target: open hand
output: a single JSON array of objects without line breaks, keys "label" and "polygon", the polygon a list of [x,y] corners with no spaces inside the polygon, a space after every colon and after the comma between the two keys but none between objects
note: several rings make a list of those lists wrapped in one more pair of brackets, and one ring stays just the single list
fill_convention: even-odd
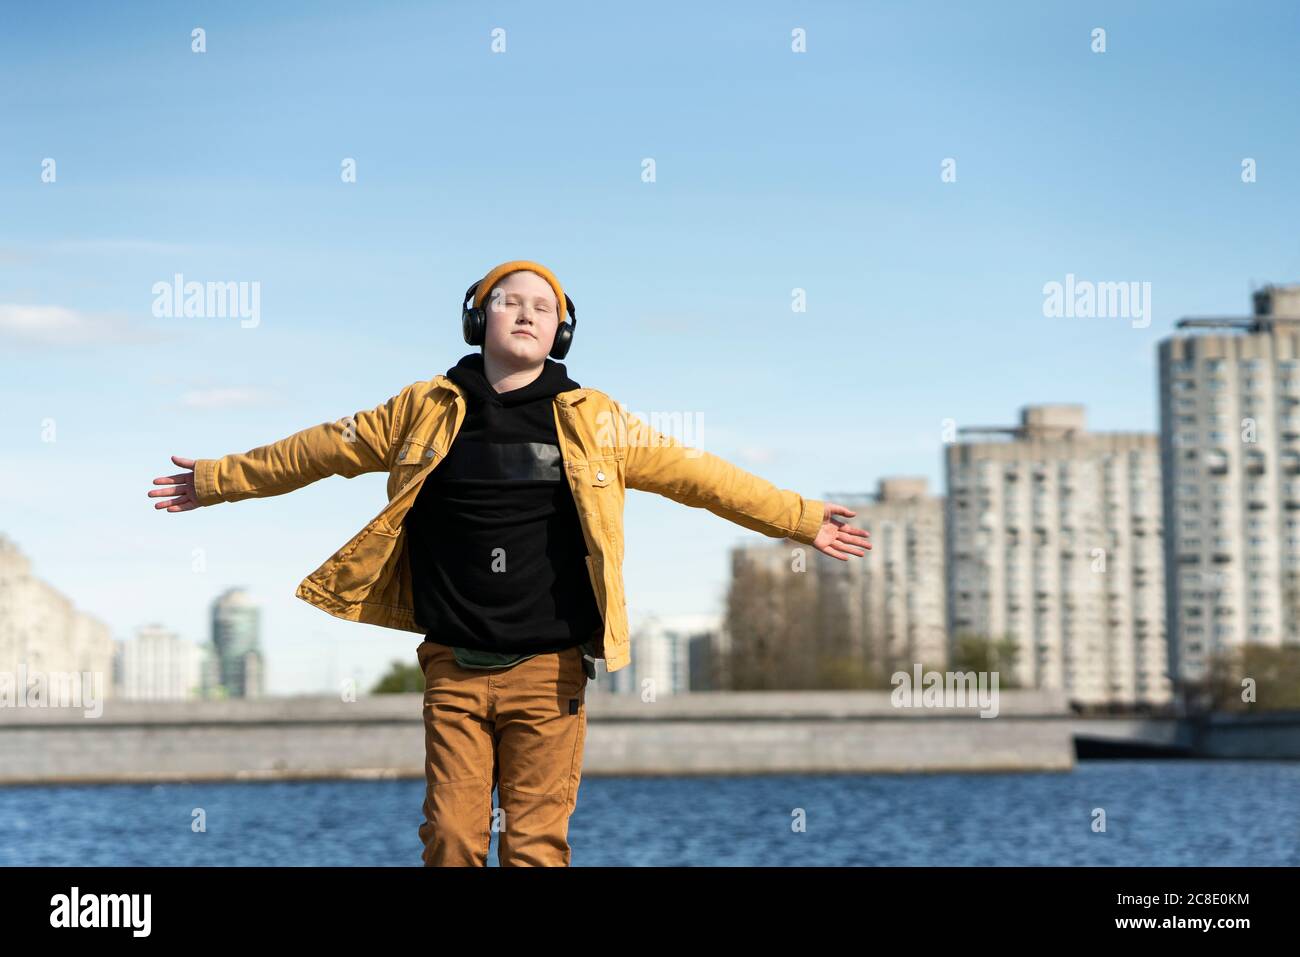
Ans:
[{"label": "open hand", "polygon": [[812,545],[823,553],[846,562],[852,555],[863,556],[872,547],[869,540],[870,532],[831,519],[832,515],[856,516],[856,512],[844,506],[828,502],[824,506],[824,522]]},{"label": "open hand", "polygon": [[154,486],[171,486],[167,488],[158,488],[148,492],[149,497],[164,497],[168,500],[156,503],[155,509],[171,511],[185,511],[200,507],[194,496],[194,468],[195,460],[172,455],[171,459],[174,464],[189,471],[169,476],[158,477],[153,480]]}]

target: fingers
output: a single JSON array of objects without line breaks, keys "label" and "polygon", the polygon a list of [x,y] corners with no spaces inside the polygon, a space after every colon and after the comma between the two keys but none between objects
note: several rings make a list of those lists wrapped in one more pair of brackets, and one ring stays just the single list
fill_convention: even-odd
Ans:
[{"label": "fingers", "polygon": [[832,523],[835,524],[838,529],[859,535],[870,537],[870,532],[866,530],[840,522],[832,520]]},{"label": "fingers", "polygon": [[[166,486],[150,490],[146,497],[168,499],[155,504],[155,510],[183,511],[194,507],[198,504],[193,500],[193,489],[194,473],[192,471],[157,477],[151,483],[156,486]],[[177,456],[172,456],[173,463],[183,467],[192,466],[194,461]]]},{"label": "fingers", "polygon": [[868,538],[869,533],[846,526],[840,526],[837,530],[837,534],[835,538],[824,546],[818,546],[819,550],[828,555],[847,562],[852,556],[865,557],[866,551],[871,549],[872,545]]},{"label": "fingers", "polygon": [[[147,497],[164,499],[155,504],[155,509],[183,510],[178,507],[187,503],[195,503],[193,485],[185,481],[180,484],[151,490],[147,493]],[[164,481],[158,478],[155,482]]]},{"label": "fingers", "polygon": [[193,486],[182,485],[156,489],[152,490],[147,493],[147,497],[154,498],[168,498],[178,496],[191,496],[193,493]]},{"label": "fingers", "polygon": [[155,510],[184,511],[197,507],[197,502],[193,499],[194,485],[194,471],[195,460],[173,455],[171,459],[173,463],[190,471],[154,478],[151,484],[164,487],[148,491],[147,497],[169,499],[155,504]]},{"label": "fingers", "polygon": [[147,493],[147,497],[169,497],[179,495],[189,495],[193,487],[189,485],[178,485],[165,488],[161,488],[152,490]]},{"label": "fingers", "polygon": [[840,547],[847,545],[871,549],[870,532],[859,528],[831,520],[831,524],[835,527],[836,531],[835,543]]},{"label": "fingers", "polygon": [[149,491],[146,497],[163,499],[154,505],[155,510],[164,510],[174,512],[191,510],[199,506],[194,496],[194,468],[196,460],[172,454],[171,460],[174,464],[189,471],[154,478],[152,484],[159,487]]},{"label": "fingers", "polygon": [[842,536],[835,540],[837,547],[851,546],[860,548],[871,549],[872,545],[868,540]]}]

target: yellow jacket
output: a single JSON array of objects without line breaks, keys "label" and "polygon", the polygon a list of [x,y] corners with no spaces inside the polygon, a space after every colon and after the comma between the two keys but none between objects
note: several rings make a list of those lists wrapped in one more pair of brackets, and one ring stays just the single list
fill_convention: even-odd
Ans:
[{"label": "yellow jacket", "polygon": [[[380,406],[331,423],[324,423],[248,452],[195,461],[195,495],[200,506],[282,494],[334,474],[352,477],[367,472],[388,471],[388,504],[344,545],[297,586],[296,596],[336,617],[424,634],[414,620],[411,576],[402,523],[428,473],[444,458],[465,418],[466,400],[460,388],[443,374],[409,386]],[[704,508],[734,523],[769,536],[811,545],[823,522],[823,503],[786,490],[702,450],[689,448],[655,430],[598,389],[580,388],[556,395],[553,402],[560,452],[588,548],[587,565],[604,623],[602,656],[610,673],[631,662],[622,564],[624,556],[623,509],[625,488],[654,492],[690,506]]]}]

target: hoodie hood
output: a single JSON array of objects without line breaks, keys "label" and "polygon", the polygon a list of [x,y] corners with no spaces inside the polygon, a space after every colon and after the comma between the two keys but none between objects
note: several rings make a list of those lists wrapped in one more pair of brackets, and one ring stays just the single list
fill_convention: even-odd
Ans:
[{"label": "hoodie hood", "polygon": [[486,403],[501,407],[512,407],[545,398],[551,398],[560,393],[581,388],[580,384],[568,377],[565,364],[546,358],[541,372],[533,382],[514,390],[498,393],[486,379],[483,353],[475,352],[464,356],[445,373],[472,401]]}]

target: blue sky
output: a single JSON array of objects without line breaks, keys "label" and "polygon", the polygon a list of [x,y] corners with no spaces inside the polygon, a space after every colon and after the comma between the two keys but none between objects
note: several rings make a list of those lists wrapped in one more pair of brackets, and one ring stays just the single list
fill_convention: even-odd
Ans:
[{"label": "blue sky", "polygon": [[[497,262],[528,257],[553,268],[580,310],[569,374],[640,411],[699,415],[705,448],[803,495],[872,488],[880,476],[919,473],[941,488],[941,423],[1010,423],[1025,402],[1082,402],[1098,430],[1156,429],[1155,345],[1181,316],[1246,312],[1252,284],[1298,280],[1300,7],[1289,3],[893,3],[599,4],[53,3],[7,9],[0,53],[0,531],[17,540],[41,576],[124,637],[155,620],[196,641],[206,636],[209,602],[227,586],[247,585],[262,604],[271,691],[315,691],[352,675],[368,683],[395,657],[412,661],[416,635],[340,622],[293,597],[294,587],[385,504],[383,475],[328,479],[289,495],[176,514],[156,513],[145,494],[172,454],[213,459],[379,403],[409,383],[443,372],[466,352],[457,320],[463,290]],[[626,579],[632,616],[721,611],[731,545],[761,538],[709,514],[637,492],[628,494]],[[1153,321],[1043,317],[1043,285],[1071,273],[1084,280],[1151,282]],[[155,318],[151,288],[180,272],[186,279],[261,283],[260,325],[219,318]],[[808,53],[790,52],[792,29],[806,29]],[[191,53],[192,28],[206,30],[207,53]],[[357,160],[357,183],[340,181],[343,158]],[[807,312],[791,312],[792,289],[807,290]],[[957,182],[940,182],[940,163],[955,158]],[[1240,181],[1245,157],[1256,159],[1258,182]],[[1106,53],[1090,50],[1093,28],[1106,29]],[[491,53],[493,29],[505,30],[506,53]],[[57,181],[41,182],[44,159],[56,160]],[[191,571],[193,548],[205,550],[207,571]],[[656,161],[656,182],[641,181],[644,158]]]}]

